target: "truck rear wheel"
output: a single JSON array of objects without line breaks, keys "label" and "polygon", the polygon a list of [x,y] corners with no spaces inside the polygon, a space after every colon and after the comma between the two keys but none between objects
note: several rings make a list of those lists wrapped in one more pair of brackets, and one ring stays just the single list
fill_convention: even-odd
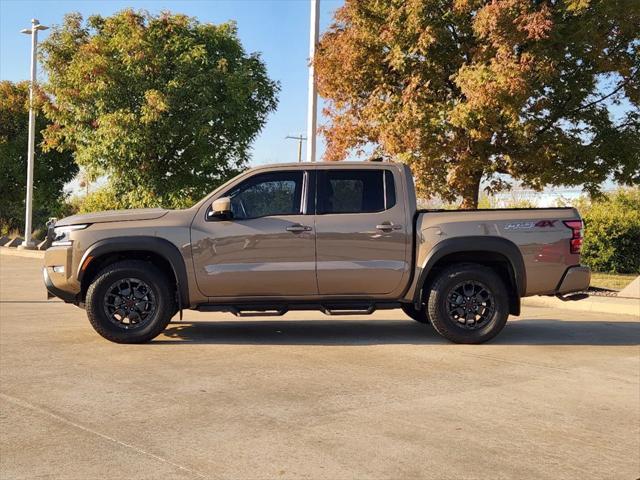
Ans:
[{"label": "truck rear wheel", "polygon": [[89,320],[95,330],[106,339],[118,343],[143,343],[151,340],[161,333],[170,321],[176,310],[175,296],[164,273],[150,263],[137,260],[124,260],[108,266],[100,272],[89,287],[86,297],[86,309]]},{"label": "truck rear wheel", "polygon": [[402,304],[401,308],[405,314],[414,320],[420,323],[427,324],[429,323],[427,312],[425,308],[419,310],[415,308],[413,304]]},{"label": "truck rear wheel", "polygon": [[470,344],[477,344],[485,342],[496,336],[505,326],[509,313],[507,290],[501,278],[492,269],[476,264],[456,264],[447,268],[440,273],[431,287],[427,305],[428,314],[433,326],[440,335],[455,343]]}]

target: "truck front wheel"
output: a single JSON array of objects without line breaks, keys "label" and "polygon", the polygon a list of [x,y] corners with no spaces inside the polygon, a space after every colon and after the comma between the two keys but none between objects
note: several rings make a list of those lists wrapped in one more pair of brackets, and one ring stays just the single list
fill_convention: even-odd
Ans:
[{"label": "truck front wheel", "polygon": [[455,264],[443,270],[432,284],[427,305],[428,316],[433,326],[440,335],[455,343],[470,344],[477,344],[485,342],[496,336],[505,326],[509,313],[507,290],[501,278],[492,269],[476,264]]},{"label": "truck front wheel", "polygon": [[175,296],[164,273],[150,263],[137,260],[126,260],[115,263],[104,268],[90,285],[86,297],[86,310],[90,323],[99,334],[110,341],[118,343],[143,343],[151,340],[161,333],[170,321],[176,310]]}]

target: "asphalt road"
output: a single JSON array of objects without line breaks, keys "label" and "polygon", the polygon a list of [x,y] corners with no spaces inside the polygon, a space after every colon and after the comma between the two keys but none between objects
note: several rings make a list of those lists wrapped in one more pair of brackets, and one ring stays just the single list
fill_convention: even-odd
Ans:
[{"label": "asphalt road", "polygon": [[184,323],[171,323],[165,334],[150,344],[131,346],[111,344],[93,332],[82,310],[61,303],[46,301],[37,259],[0,256],[0,478],[128,479],[217,478],[267,479],[272,478],[354,479],[463,478],[634,479],[640,476],[640,323],[638,318],[528,307],[490,345],[462,346],[446,343],[429,328],[409,320],[399,311],[378,312],[373,316],[336,319],[317,313],[299,313],[259,320],[237,319],[229,315],[186,312]]}]

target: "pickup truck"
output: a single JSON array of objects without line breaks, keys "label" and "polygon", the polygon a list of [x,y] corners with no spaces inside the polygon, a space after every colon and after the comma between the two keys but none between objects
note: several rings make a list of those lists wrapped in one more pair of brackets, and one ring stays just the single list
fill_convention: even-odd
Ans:
[{"label": "pickup truck", "polygon": [[328,315],[370,314],[377,309],[402,308],[410,318],[433,327],[442,336],[456,343],[483,343],[501,332],[509,315],[520,315],[520,298],[533,295],[553,295],[577,300],[590,283],[590,269],[579,264],[583,224],[574,208],[467,210],[418,210],[412,174],[406,165],[390,162],[326,162],[263,166],[248,170],[221,186],[188,210],[145,209],[77,215],[57,221],[49,230],[51,245],[46,251],[43,273],[48,294],[86,309],[90,324],[106,339],[121,343],[145,343],[160,334],[176,314],[184,309],[231,312],[237,316],[282,315],[290,310],[319,310]]}]

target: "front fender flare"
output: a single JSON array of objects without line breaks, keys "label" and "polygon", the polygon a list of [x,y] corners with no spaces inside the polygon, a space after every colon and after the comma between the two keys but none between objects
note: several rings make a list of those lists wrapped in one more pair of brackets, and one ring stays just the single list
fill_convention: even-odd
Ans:
[{"label": "front fender flare", "polygon": [[170,264],[174,274],[179,294],[180,306],[189,306],[189,301],[188,278],[184,258],[176,246],[167,240],[158,237],[150,236],[127,236],[100,240],[90,246],[84,253],[78,266],[77,279],[81,284],[86,269],[82,269],[89,257],[96,258],[106,254],[131,251],[140,252],[149,252],[154,253],[164,258]]}]

